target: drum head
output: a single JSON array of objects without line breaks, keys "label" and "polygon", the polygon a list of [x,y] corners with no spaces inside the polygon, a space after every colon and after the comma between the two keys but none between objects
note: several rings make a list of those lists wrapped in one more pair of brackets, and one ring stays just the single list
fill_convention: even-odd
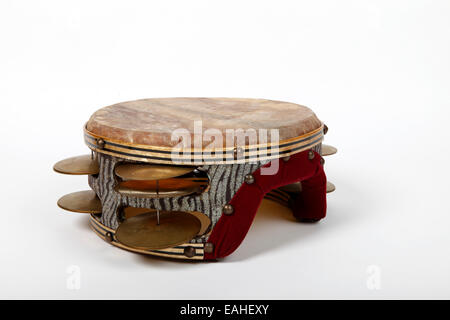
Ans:
[{"label": "drum head", "polygon": [[[218,130],[223,133],[223,139],[226,140],[226,129],[256,129],[279,129],[279,140],[291,139],[320,128],[322,124],[311,109],[301,105],[280,101],[261,99],[229,98],[153,98],[124,102],[102,108],[93,114],[87,124],[87,130],[92,133],[101,137],[134,145],[147,145],[163,147],[174,147],[178,142],[172,139],[173,129],[184,128],[194,135],[194,121],[201,120],[203,132],[209,129]],[[208,145],[211,141],[205,141],[204,146]],[[195,141],[191,141],[193,148]]]},{"label": "drum head", "polygon": [[188,242],[196,236],[199,232],[201,227],[201,223],[195,216],[185,212],[171,212],[163,211],[160,215],[160,225],[157,224],[157,216],[155,212],[151,212],[139,215],[125,220],[117,229],[115,235],[119,242],[130,247],[147,250],[155,250],[168,248]]},{"label": "drum head", "polygon": [[[287,156],[312,148],[322,142],[323,136],[323,125],[310,108],[293,103],[261,99],[223,98],[163,98],[159,99],[146,99],[124,102],[102,108],[93,114],[85,126],[85,141],[92,150],[120,158],[140,162],[179,165],[198,165],[220,163],[240,163],[253,161],[258,155],[262,160],[277,159],[280,155]],[[266,152],[273,147],[278,147],[278,152]],[[142,178],[148,181],[148,176]]]}]

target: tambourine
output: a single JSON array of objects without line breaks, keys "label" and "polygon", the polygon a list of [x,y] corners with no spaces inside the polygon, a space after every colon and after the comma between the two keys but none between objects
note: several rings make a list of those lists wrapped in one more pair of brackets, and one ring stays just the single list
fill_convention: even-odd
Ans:
[{"label": "tambourine", "polygon": [[54,164],[54,170],[62,174],[88,175],[89,190],[68,194],[59,199],[58,206],[69,211],[90,214],[90,226],[97,235],[115,246],[138,253],[189,260],[213,260],[225,257],[234,252],[245,238],[263,198],[275,201],[290,208],[297,219],[303,222],[317,222],[326,216],[326,193],[336,189],[325,177],[323,156],[334,154],[337,150],[333,147],[321,144],[328,129],[309,108],[294,103],[257,99],[208,98],[165,98],[129,101],[102,108],[94,113],[84,127],[84,141],[91,150],[91,154],[66,159]]}]

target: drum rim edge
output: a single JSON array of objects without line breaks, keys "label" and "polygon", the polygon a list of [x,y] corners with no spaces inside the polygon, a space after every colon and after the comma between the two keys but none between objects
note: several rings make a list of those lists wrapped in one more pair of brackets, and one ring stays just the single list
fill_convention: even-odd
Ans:
[{"label": "drum rim edge", "polygon": [[[266,149],[276,145],[271,143],[252,145],[248,145],[243,148],[244,158],[234,159],[232,155],[236,148],[223,148],[219,150],[223,153],[225,160],[209,159],[197,158],[203,156],[203,150],[191,148],[191,152],[195,155],[188,161],[173,161],[172,156],[173,148],[147,145],[133,144],[109,138],[95,134],[87,130],[86,123],[84,127],[84,140],[87,145],[92,151],[132,161],[180,165],[192,164],[196,165],[215,164],[226,164],[245,163],[255,161],[271,160],[288,156],[310,149],[323,142],[324,136],[324,124],[322,123],[320,127],[303,135],[280,141],[277,146],[280,148],[277,155],[267,155],[266,151],[253,150],[261,148]],[[98,145],[99,140],[103,141],[105,145],[112,145],[113,149],[109,148],[106,150]],[[250,159],[255,157],[255,160]]]}]

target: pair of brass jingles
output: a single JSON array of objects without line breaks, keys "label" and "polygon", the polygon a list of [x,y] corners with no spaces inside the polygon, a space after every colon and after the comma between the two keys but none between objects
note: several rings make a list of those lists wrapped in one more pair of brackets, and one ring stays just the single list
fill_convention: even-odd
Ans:
[{"label": "pair of brass jingles", "polygon": [[[300,222],[317,222],[326,216],[326,193],[336,190],[334,185],[327,181],[324,171],[324,157],[336,153],[336,148],[321,143],[328,129],[309,108],[294,103],[260,99],[214,98],[163,98],[131,101],[108,106],[95,112],[84,127],[84,139],[92,154],[69,158],[54,164],[54,170],[59,173],[75,175],[88,175],[89,190],[67,194],[59,199],[58,206],[69,211],[90,214],[90,226],[97,235],[117,247],[139,253],[172,258],[192,260],[214,260],[225,257],[236,250],[245,237],[263,198],[273,201],[290,208]],[[205,145],[198,149],[191,142],[188,157],[173,159],[173,152],[178,142],[172,140],[174,129],[183,128],[194,141],[195,122],[201,120],[203,133],[213,129],[222,134],[225,142],[226,130],[278,130],[278,143],[260,141],[253,145],[248,138],[242,147],[219,147],[224,161],[220,163],[207,159]],[[264,174],[276,161],[278,166],[274,174]],[[277,153],[267,152],[277,146]]]}]

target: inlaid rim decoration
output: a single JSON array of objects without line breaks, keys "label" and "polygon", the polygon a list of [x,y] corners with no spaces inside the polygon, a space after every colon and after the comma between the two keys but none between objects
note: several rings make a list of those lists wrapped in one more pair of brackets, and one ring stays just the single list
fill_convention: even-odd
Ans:
[{"label": "inlaid rim decoration", "polygon": [[[229,148],[215,149],[223,154],[222,160],[215,158],[210,159],[204,158],[203,149],[190,148],[190,152],[183,151],[187,158],[179,157],[173,160],[173,153],[176,149],[171,147],[151,146],[147,145],[133,144],[112,139],[92,133],[87,130],[86,125],[84,127],[84,138],[85,142],[90,149],[96,152],[113,156],[119,158],[135,161],[166,164],[192,164],[196,165],[241,163],[255,161],[271,160],[284,157],[310,149],[322,142],[324,134],[324,126],[322,123],[319,128],[303,135],[285,140],[280,140],[278,144],[270,143],[244,146],[240,157],[236,160],[236,148]],[[275,154],[271,154],[271,149],[277,146]]]}]

